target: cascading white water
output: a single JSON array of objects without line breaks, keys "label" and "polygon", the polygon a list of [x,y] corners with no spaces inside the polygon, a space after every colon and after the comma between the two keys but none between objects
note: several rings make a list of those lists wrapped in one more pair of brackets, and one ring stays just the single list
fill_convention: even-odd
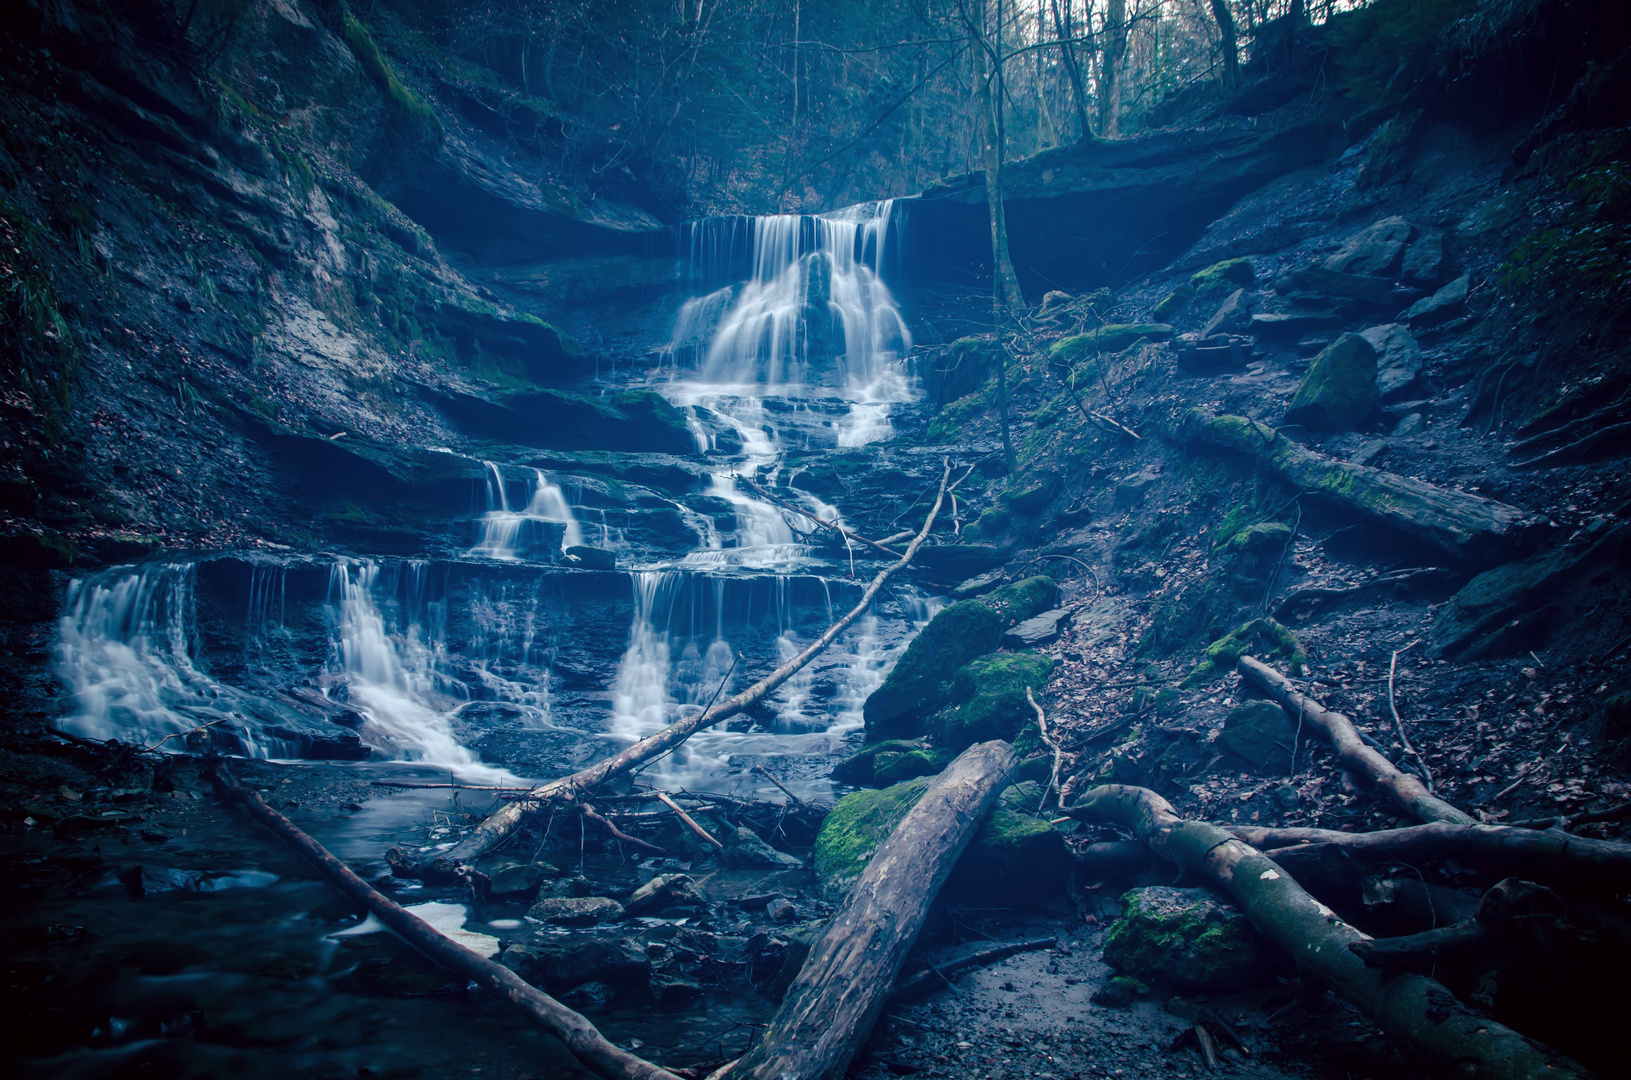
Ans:
[{"label": "cascading white water", "polygon": [[[224,722],[251,754],[265,754],[269,748],[259,737],[260,718],[252,715],[248,696],[215,680],[196,666],[193,657],[193,614],[196,566],[188,562],[119,568],[70,582],[59,626],[53,669],[74,700],[73,712],[60,723],[63,729],[83,737],[105,740],[115,738],[149,745],[213,722]],[[175,750],[184,748],[178,739],[169,741]]]},{"label": "cascading white water", "polygon": [[505,770],[481,763],[454,735],[450,719],[459,702],[442,691],[436,671],[437,661],[446,654],[445,640],[413,620],[401,620],[396,633],[391,633],[373,595],[380,568],[373,562],[341,560],[335,563],[331,578],[331,598],[335,608],[334,673],[344,678],[347,703],[364,716],[363,739],[386,755],[441,766],[465,780],[484,783],[510,783],[517,779]]},{"label": "cascading white water", "polygon": [[562,489],[548,478],[542,470],[534,470],[534,482],[528,501],[521,510],[511,509],[502,472],[495,463],[488,461],[483,463],[487,471],[486,484],[487,509],[480,520],[480,537],[469,555],[505,561],[520,561],[532,545],[529,530],[539,524],[563,525],[564,532],[559,546],[561,550],[584,544],[582,529]]}]

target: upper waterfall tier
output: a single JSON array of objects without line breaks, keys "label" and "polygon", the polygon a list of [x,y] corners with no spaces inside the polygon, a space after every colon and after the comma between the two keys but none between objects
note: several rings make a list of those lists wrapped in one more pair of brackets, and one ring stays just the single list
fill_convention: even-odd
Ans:
[{"label": "upper waterfall tier", "polygon": [[737,279],[682,306],[669,346],[670,354],[695,382],[715,386],[759,386],[762,391],[818,384],[853,400],[874,400],[882,393],[897,399],[904,389],[882,385],[903,379],[894,365],[911,345],[911,336],[883,276],[890,250],[899,246],[900,225],[892,214],[892,200],[853,207],[829,216],[782,215],[704,219],[686,227],[692,277],[708,283]]}]

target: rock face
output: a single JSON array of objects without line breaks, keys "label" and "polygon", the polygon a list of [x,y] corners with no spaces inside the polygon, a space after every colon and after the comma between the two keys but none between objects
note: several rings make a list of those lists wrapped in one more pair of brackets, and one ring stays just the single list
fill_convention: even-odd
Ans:
[{"label": "rock face", "polygon": [[1020,581],[979,598],[956,602],[940,612],[911,643],[881,687],[870,696],[864,706],[868,742],[919,735],[921,722],[944,702],[959,668],[974,658],[995,649],[1007,627],[1055,606],[1059,588],[1050,578],[1039,576]]},{"label": "rock face", "polygon": [[1324,268],[1350,274],[1385,275],[1397,266],[1414,230],[1410,222],[1400,216],[1392,216],[1377,221],[1360,233],[1341,250],[1326,260]]},{"label": "rock face", "polygon": [[1107,931],[1104,946],[1104,960],[1123,974],[1146,981],[1163,980],[1185,991],[1242,989],[1264,979],[1272,967],[1270,948],[1239,910],[1206,890],[1155,886],[1131,890],[1122,897],[1126,909]]},{"label": "rock face", "polygon": [[1379,395],[1385,400],[1410,388],[1419,376],[1422,365],[1421,350],[1415,339],[1403,325],[1390,323],[1365,329],[1360,334],[1373,348],[1377,355],[1377,369],[1376,384]]},{"label": "rock face", "polygon": [[1343,335],[1322,351],[1313,363],[1293,397],[1285,417],[1287,424],[1299,424],[1312,430],[1355,430],[1366,420],[1379,404],[1376,351],[1365,337],[1352,333]]},{"label": "rock face", "polygon": [[1261,776],[1284,775],[1290,771],[1293,748],[1298,737],[1295,724],[1277,704],[1264,701],[1253,701],[1235,708],[1228,714],[1220,741],[1225,748]]}]

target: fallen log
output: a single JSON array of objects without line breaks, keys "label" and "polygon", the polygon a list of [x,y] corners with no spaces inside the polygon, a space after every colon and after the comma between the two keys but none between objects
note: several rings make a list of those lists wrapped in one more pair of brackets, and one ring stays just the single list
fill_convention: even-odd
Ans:
[{"label": "fallen log", "polygon": [[1558,830],[1541,830],[1507,826],[1438,822],[1404,828],[1358,833],[1304,827],[1278,828],[1252,826],[1227,826],[1227,831],[1254,847],[1273,851],[1277,856],[1310,853],[1327,844],[1356,855],[1369,855],[1411,863],[1448,858],[1554,880],[1579,881],[1617,892],[1631,891],[1631,844],[1580,837]]},{"label": "fallen log", "polygon": [[924,970],[902,978],[897,981],[890,995],[890,1004],[902,998],[946,984],[949,980],[966,971],[996,963],[1013,955],[1056,947],[1057,937],[1050,937],[1002,945],[978,951],[945,963],[928,967]]},{"label": "fallen log", "polygon": [[993,740],[966,749],[931,785],[879,848],[814,945],[759,1044],[740,1060],[732,1075],[737,1080],[840,1080],[871,1032],[937,893],[983,819],[995,804],[1002,781],[1017,765],[1017,756],[1007,743]]},{"label": "fallen log", "polygon": [[1492,499],[1437,486],[1369,466],[1337,461],[1303,447],[1267,425],[1239,416],[1219,415],[1197,408],[1187,414],[1182,431],[1188,441],[1252,456],[1291,485],[1425,541],[1464,561],[1488,563],[1514,554],[1534,530],[1548,522],[1542,517]]},{"label": "fallen log", "polygon": [[1566,908],[1557,894],[1542,886],[1515,878],[1505,878],[1485,892],[1473,917],[1450,925],[1410,935],[1350,943],[1349,948],[1370,967],[1387,970],[1430,969],[1437,960],[1483,951],[1498,950],[1502,953],[1524,945],[1523,936],[1527,931],[1531,944],[1535,944],[1534,933],[1541,924],[1555,923],[1566,915]]},{"label": "fallen log", "polygon": [[927,538],[945,500],[951,465],[947,458],[940,483],[940,492],[919,531],[901,557],[878,573],[864,591],[858,603],[812,643],[780,667],[745,690],[634,743],[618,753],[569,776],[549,782],[498,809],[441,858],[456,864],[471,862],[499,845],[517,829],[526,815],[551,801],[575,801],[581,793],[592,792],[611,780],[679,746],[696,732],[723,722],[765,697],[817,656],[869,608],[878,592],[893,575],[909,565]]},{"label": "fallen log", "polygon": [[1327,709],[1316,700],[1296,690],[1290,681],[1267,665],[1250,656],[1241,656],[1236,667],[1246,680],[1271,695],[1294,721],[1308,726],[1321,733],[1337,753],[1339,764],[1345,769],[1372,782],[1388,793],[1394,802],[1418,820],[1429,822],[1441,821],[1471,826],[1473,818],[1433,795],[1419,777],[1401,771],[1381,753],[1367,744],[1349,719],[1343,714]]},{"label": "fallen log", "polygon": [[1179,818],[1165,799],[1143,788],[1107,784],[1088,791],[1074,809],[1093,818],[1127,827],[1158,855],[1221,886],[1235,899],[1256,928],[1286,949],[1302,974],[1345,997],[1391,1036],[1405,1054],[1434,1070],[1470,1080],[1584,1080],[1586,1074],[1569,1060],[1486,1017],[1470,1011],[1437,981],[1414,973],[1387,974],[1367,966],[1349,947],[1370,939],[1311,896],[1270,858],[1218,826]]},{"label": "fallen log", "polygon": [[351,900],[363,906],[398,936],[429,959],[476,982],[560,1040],[588,1069],[609,1080],[680,1080],[675,1075],[620,1048],[605,1039],[587,1019],[521,979],[517,974],[452,940],[370,886],[339,859],[225,771],[218,760],[206,762],[206,769],[224,800],[243,809],[246,814],[278,836]]}]

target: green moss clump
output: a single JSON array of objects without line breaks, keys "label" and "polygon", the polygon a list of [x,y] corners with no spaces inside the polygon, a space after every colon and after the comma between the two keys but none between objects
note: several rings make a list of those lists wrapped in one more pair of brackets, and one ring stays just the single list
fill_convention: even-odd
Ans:
[{"label": "green moss clump", "polygon": [[1235,553],[1274,551],[1282,550],[1289,539],[1292,531],[1290,526],[1277,522],[1260,522],[1236,531],[1223,546],[1225,550]]},{"label": "green moss clump", "polygon": [[976,657],[996,649],[1004,630],[1057,604],[1058,586],[1051,578],[1039,575],[1014,583],[978,599],[957,602],[942,610],[908,647],[881,687],[867,699],[864,708],[868,742],[921,735],[922,721],[946,701],[958,669]]},{"label": "green moss clump", "polygon": [[1119,353],[1143,337],[1152,341],[1166,341],[1172,337],[1175,328],[1162,322],[1145,324],[1110,324],[1086,333],[1063,338],[1050,348],[1050,358],[1056,361],[1072,363],[1083,357],[1102,352]]},{"label": "green moss clump", "polygon": [[1192,275],[1189,282],[1196,299],[1203,300],[1226,295],[1240,288],[1248,288],[1255,283],[1255,268],[1248,258],[1234,258],[1214,264]]},{"label": "green moss clump", "polygon": [[981,388],[954,401],[941,409],[929,426],[925,439],[933,444],[953,441],[961,437],[963,430],[977,418],[991,409],[995,401],[996,383],[994,377]]},{"label": "green moss clump", "polygon": [[858,877],[877,848],[899,822],[921,798],[931,781],[925,777],[881,789],[856,792],[841,798],[825,819],[814,847],[814,868],[824,890],[830,895],[844,890]]},{"label": "green moss clump", "polygon": [[1185,308],[1196,295],[1196,288],[1188,283],[1180,283],[1177,287],[1158,303],[1151,313],[1158,322],[1167,322]]},{"label": "green moss clump", "polygon": [[1026,696],[1026,690],[1040,691],[1052,671],[1053,661],[1042,653],[1022,652],[1002,653],[979,657],[958,669],[950,695],[958,704],[943,711],[930,723],[936,745],[961,749],[978,742],[993,739],[1013,739],[1034,714]]},{"label": "green moss clump", "polygon": [[1123,898],[1126,908],[1105,934],[1104,960],[1119,971],[1139,979],[1163,979],[1187,990],[1240,989],[1253,984],[1269,973],[1269,952],[1242,912],[1215,899],[1205,890],[1157,886],[1130,890]]},{"label": "green moss clump", "polygon": [[394,69],[381,52],[367,29],[347,8],[341,7],[342,36],[362,66],[385,93],[387,97],[404,117],[431,130],[439,139],[443,133],[441,122],[430,105],[401,82]]},{"label": "green moss clump", "polygon": [[1201,685],[1234,669],[1242,655],[1255,652],[1261,659],[1282,661],[1295,673],[1301,673],[1307,666],[1307,656],[1300,642],[1291,631],[1273,618],[1259,618],[1243,624],[1207,647],[1205,660],[1192,669],[1182,685],[1187,688]]},{"label": "green moss clump", "polygon": [[873,783],[878,786],[887,786],[920,777],[934,776],[944,770],[956,756],[956,751],[944,748],[935,748],[880,754],[875,758]]}]

